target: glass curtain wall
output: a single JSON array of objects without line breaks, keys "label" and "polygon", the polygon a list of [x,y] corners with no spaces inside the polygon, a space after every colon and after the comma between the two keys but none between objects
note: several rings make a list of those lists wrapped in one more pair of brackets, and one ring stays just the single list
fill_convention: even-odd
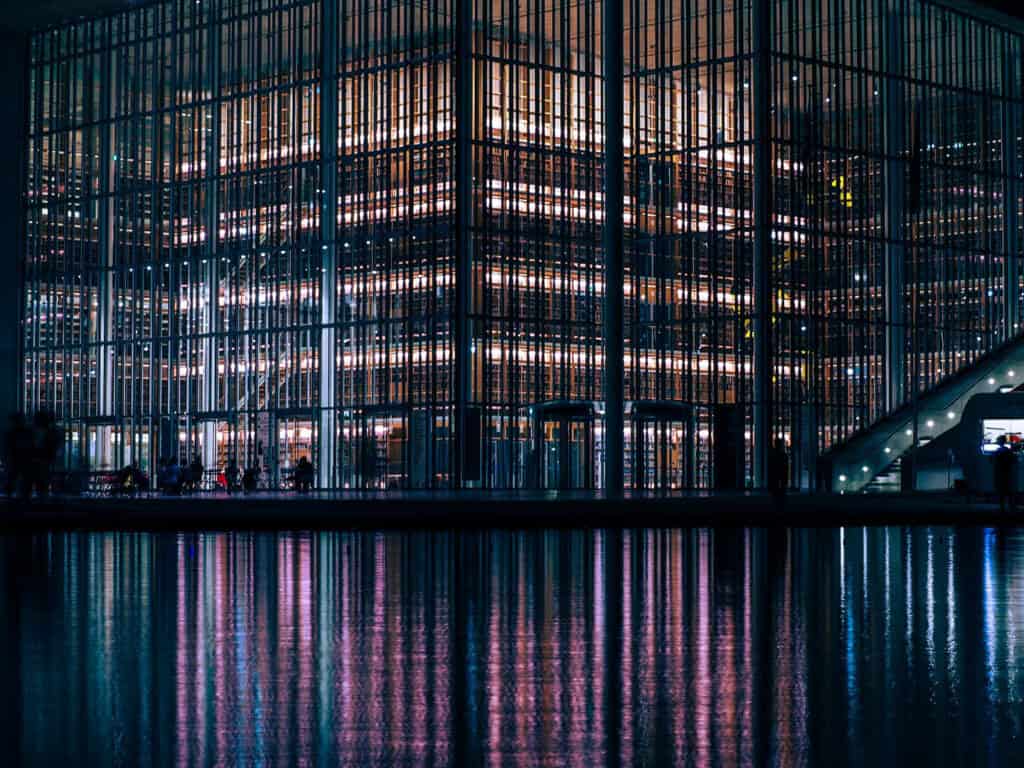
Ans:
[{"label": "glass curtain wall", "polygon": [[1020,311],[1020,33],[940,5],[912,0],[876,0],[867,4],[850,0],[774,0],[772,4],[772,134],[775,163],[773,262],[773,329],[775,429],[789,441],[816,437],[819,451],[841,440],[965,366],[1018,332]]},{"label": "glass curtain wall", "polygon": [[[321,260],[318,206],[321,183],[318,100],[321,10],[315,2],[289,3],[274,7],[248,2],[226,1],[207,10],[212,15],[205,42],[210,61],[209,104],[201,114],[207,152],[205,168],[192,163],[187,172],[207,182],[205,209],[189,211],[187,229],[178,218],[171,267],[188,263],[200,320],[202,372],[212,380],[187,418],[201,422],[200,436],[206,467],[223,467],[229,457],[245,467],[258,460],[272,483],[279,482],[303,454],[317,460],[315,410],[319,404],[317,371]],[[188,338],[195,331],[178,328],[175,336]]]},{"label": "glass curtain wall", "polygon": [[[358,3],[210,0],[165,3],[36,34],[32,42],[25,348],[25,406],[53,409],[68,430],[68,463],[100,470],[136,460],[150,470],[158,457],[201,458],[207,468],[223,468],[228,460],[261,467],[264,485],[282,485],[301,455],[318,462],[324,423],[341,438],[323,484],[348,487],[388,487],[445,483],[451,401],[449,344],[451,177],[451,20],[437,3]],[[335,110],[336,151],[321,153],[325,103]],[[420,452],[432,447],[419,478],[410,476],[410,434],[418,434]],[[325,358],[334,360],[328,387],[320,377],[325,335],[333,342]],[[335,313],[325,322],[326,287]],[[333,4],[330,29],[325,28],[324,10]],[[338,95],[323,99],[325,81]],[[328,185],[337,201],[327,206]]]},{"label": "glass curtain wall", "polygon": [[472,319],[472,404],[482,422],[483,450],[481,480],[487,487],[596,487],[601,478],[602,312],[603,123],[600,60],[600,4],[553,0],[475,0],[473,43],[474,103],[472,132],[474,189]]},{"label": "glass curtain wall", "polygon": [[452,482],[453,378],[453,327],[455,267],[454,203],[455,199],[454,36],[452,9],[444,2],[383,2],[338,0],[337,209],[337,340],[332,373],[336,380],[337,476],[329,482],[334,487],[377,489],[447,487]]},{"label": "glass curtain wall", "polygon": [[[54,410],[67,432],[67,464],[102,470],[136,460],[151,471],[159,457],[201,458],[208,469],[259,464],[264,485],[282,486],[301,455],[318,466],[320,486],[340,488],[596,488],[601,484],[604,444],[604,125],[602,4],[549,0],[461,0],[470,18],[458,24],[457,0],[172,0],[36,33],[31,44],[23,345],[25,408]],[[810,479],[816,456],[1017,333],[1021,309],[1021,33],[999,22],[922,0],[631,0],[624,4],[624,337],[626,485],[640,490],[712,486],[716,482],[716,438],[728,424],[739,445],[741,482],[754,479],[754,445],[779,436],[793,448],[794,482]],[[754,95],[759,72],[769,79],[762,112]],[[764,51],[753,38],[758,17],[769,22]],[[765,210],[755,210],[754,189],[770,192]],[[754,371],[762,341],[768,348],[764,371]],[[767,408],[763,435],[755,435],[761,406]]]},{"label": "glass curtain wall", "polygon": [[[627,421],[627,487],[709,486],[713,482],[711,442],[714,421],[733,408],[746,433],[743,444],[750,446],[753,319],[753,148],[751,3],[746,0],[631,0],[624,43],[626,52],[626,193],[624,214],[627,231],[625,290],[626,397],[631,414]],[[650,427],[641,416],[645,412],[660,413],[658,436],[667,442],[661,456],[651,456]],[[666,479],[650,476],[649,463],[667,461],[680,468]],[[666,403],[677,404],[674,409],[655,406]]]},{"label": "glass curtain wall", "polygon": [[30,127],[26,174],[26,235],[23,343],[24,403],[27,409],[50,408],[71,428],[75,448],[86,439],[84,421],[99,410],[99,295],[107,287],[100,279],[101,192],[102,180],[100,113],[103,51],[107,44],[106,23],[96,22],[33,38],[31,48],[29,117]]}]

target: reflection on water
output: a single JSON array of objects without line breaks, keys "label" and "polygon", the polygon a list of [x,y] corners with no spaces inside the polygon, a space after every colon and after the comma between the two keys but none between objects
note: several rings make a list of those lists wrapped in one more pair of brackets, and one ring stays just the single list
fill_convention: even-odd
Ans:
[{"label": "reflection on water", "polygon": [[73,534],[3,540],[5,655],[15,673],[5,695],[16,698],[8,742],[24,764],[163,764],[590,765],[1021,764],[1024,755],[1024,532],[988,529],[849,529],[832,531],[702,531],[195,535]]}]

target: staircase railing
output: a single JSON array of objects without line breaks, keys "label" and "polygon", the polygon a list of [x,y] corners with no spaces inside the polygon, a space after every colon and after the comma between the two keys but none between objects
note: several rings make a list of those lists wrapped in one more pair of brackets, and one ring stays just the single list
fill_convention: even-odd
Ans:
[{"label": "staircase railing", "polygon": [[[1024,383],[1024,335],[1018,335],[942,381],[931,389],[918,395],[916,410],[919,444],[922,437],[933,439],[958,424],[967,401],[976,394],[1015,388]],[[823,455],[830,490],[845,493],[861,491],[896,458],[914,447],[915,404],[908,402],[873,424],[833,447]]]}]

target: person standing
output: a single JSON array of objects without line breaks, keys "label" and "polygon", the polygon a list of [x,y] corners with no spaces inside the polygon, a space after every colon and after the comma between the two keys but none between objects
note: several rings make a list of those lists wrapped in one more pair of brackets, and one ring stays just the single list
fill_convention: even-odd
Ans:
[{"label": "person standing", "polygon": [[41,410],[36,412],[33,422],[31,456],[31,480],[28,491],[29,495],[35,490],[40,498],[44,498],[49,494],[54,466],[60,450],[61,440],[61,434],[56,423],[56,417],[49,411]]},{"label": "person standing", "polygon": [[1015,508],[1016,476],[1016,453],[1010,448],[1004,435],[1000,435],[997,439],[997,451],[992,455],[994,484],[1001,512],[1011,511]]},{"label": "person standing", "polygon": [[177,456],[172,456],[169,460],[165,468],[164,494],[181,495],[184,477],[182,469],[178,461]]},{"label": "person standing", "polygon": [[242,483],[244,492],[249,493],[253,492],[257,489],[259,476],[261,471],[258,459],[255,464],[248,466],[244,471]]},{"label": "person standing", "polygon": [[201,459],[200,454],[196,453],[193,457],[192,461],[189,467],[191,491],[199,491],[203,490],[203,477],[205,469]]},{"label": "person standing", "polygon": [[299,461],[296,470],[296,483],[299,490],[303,492],[309,492],[312,488],[314,476],[314,469],[312,464],[306,456],[302,456]]},{"label": "person standing", "polygon": [[768,475],[769,479],[769,489],[775,504],[776,511],[781,511],[785,500],[785,495],[789,482],[789,464],[784,441],[780,438],[776,438],[769,455]]},{"label": "person standing", "polygon": [[233,457],[229,461],[224,473],[226,491],[232,493],[238,489],[240,485],[240,471],[236,461]]},{"label": "person standing", "polygon": [[26,495],[28,490],[28,463],[31,459],[32,449],[32,435],[24,415],[20,412],[10,414],[8,428],[5,435],[4,458],[6,473],[6,491],[9,499],[19,495]]}]

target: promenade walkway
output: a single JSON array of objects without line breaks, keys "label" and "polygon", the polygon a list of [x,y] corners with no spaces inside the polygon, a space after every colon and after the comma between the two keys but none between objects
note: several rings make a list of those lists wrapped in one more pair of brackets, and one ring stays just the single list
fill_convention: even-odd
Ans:
[{"label": "promenade walkway", "polygon": [[291,492],[242,494],[210,493],[187,497],[145,496],[104,498],[60,497],[28,502],[0,500],[0,530],[82,529],[95,530],[323,529],[462,528],[764,526],[812,526],[917,524],[1024,525],[1024,506],[1014,513],[1000,513],[996,503],[946,494],[838,495],[789,495],[780,510],[769,495],[756,493],[649,495],[628,494],[623,500],[611,500],[596,492],[466,492],[317,493],[299,494]]}]

